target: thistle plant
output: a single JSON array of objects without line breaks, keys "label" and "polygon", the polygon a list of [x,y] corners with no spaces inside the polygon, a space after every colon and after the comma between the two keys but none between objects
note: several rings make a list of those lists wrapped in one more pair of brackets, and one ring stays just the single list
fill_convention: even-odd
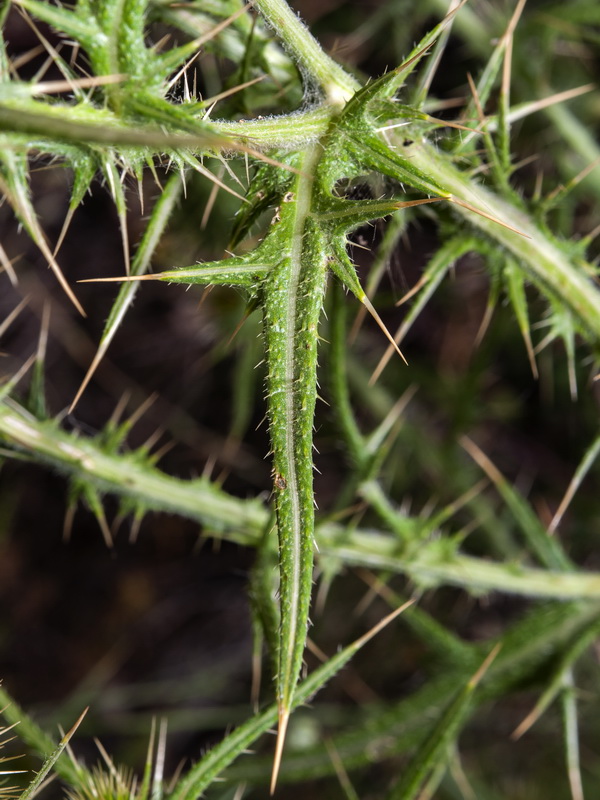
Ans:
[{"label": "thistle plant", "polygon": [[[286,759],[285,741],[290,716],[344,666],[381,627],[357,639],[304,678],[302,672],[313,605],[315,553],[324,585],[349,565],[378,572],[367,577],[389,603],[399,610],[447,668],[420,693],[370,721],[368,732],[379,760],[410,752],[410,760],[389,785],[389,798],[432,797],[454,759],[458,736],[478,707],[545,673],[538,714],[559,696],[566,721],[565,747],[573,797],[580,796],[573,670],[597,634],[600,574],[580,570],[554,532],[578,486],[593,466],[600,440],[594,438],[549,526],[468,435],[462,434],[460,445],[502,497],[511,525],[494,524],[472,471],[453,499],[427,516],[402,511],[382,478],[385,463],[400,456],[404,405],[376,383],[394,356],[396,369],[411,371],[411,355],[401,344],[437,289],[463,255],[475,253],[490,274],[490,295],[481,335],[500,299],[507,298],[534,376],[539,352],[560,340],[566,350],[572,395],[576,395],[576,347],[585,343],[589,364],[595,361],[600,340],[600,298],[593,265],[585,260],[594,234],[575,239],[553,233],[551,217],[557,204],[577,193],[590,165],[550,193],[526,198],[515,186],[510,127],[518,120],[581,94],[588,86],[527,103],[512,105],[510,80],[514,36],[524,3],[518,3],[479,76],[470,80],[470,95],[459,120],[439,120],[430,90],[452,26],[469,31],[481,23],[468,4],[456,3],[397,66],[376,79],[359,78],[326,53],[284,0],[168,3],[157,0],[80,0],[70,7],[37,0],[14,0],[1,6],[4,23],[18,13],[35,26],[45,22],[64,43],[62,49],[38,34],[60,78],[23,80],[3,45],[0,92],[0,188],[20,224],[35,243],[78,312],[86,310],[59,267],[60,247],[93,180],[102,175],[113,199],[120,224],[125,270],[96,277],[118,285],[96,355],[71,408],[76,408],[144,281],[233,287],[245,295],[248,313],[260,310],[272,481],[271,498],[238,500],[208,478],[181,480],[162,473],[148,447],[129,453],[123,446],[135,420],[111,420],[95,438],[74,435],[44,413],[42,348],[1,388],[0,431],[7,458],[30,457],[68,475],[74,500],[82,499],[98,518],[108,546],[113,538],[102,504],[105,492],[120,496],[124,511],[139,521],[150,510],[174,512],[198,521],[212,534],[258,550],[250,590],[257,638],[268,645],[275,701],[251,716],[166,790],[157,778],[155,796],[194,800],[226,771],[230,780],[262,782],[266,771],[261,759],[233,764],[268,728],[278,725],[270,792],[279,780],[332,773],[336,763],[320,750]],[[495,590],[550,601],[535,607],[522,622],[483,645],[466,643],[387,585],[394,573],[410,577],[416,598],[425,589],[451,584],[474,594]],[[185,199],[186,183],[198,173],[239,202],[224,258],[150,273],[159,243]],[[374,298],[387,260],[411,222],[436,221],[436,251],[406,299],[411,304],[396,332],[387,331]],[[353,471],[329,518],[315,513],[313,439],[319,390],[319,360],[330,364],[326,391]],[[35,211],[28,179],[33,159],[57,162],[72,175],[71,202],[59,241],[52,248]],[[348,361],[344,290],[373,318],[388,349],[370,376]],[[203,47],[234,63],[237,84],[204,100],[187,77]],[[141,184],[150,172],[161,187],[138,246],[129,253],[125,177]],[[379,220],[389,222],[378,261],[364,286],[350,252],[356,231]],[[100,782],[103,794],[137,794],[131,783],[126,789],[61,758],[50,764],[71,787],[73,797],[89,796]],[[461,548],[466,532],[451,522],[465,507],[497,543],[495,560]],[[344,770],[358,769],[369,761],[363,732],[348,729],[333,742]],[[356,419],[350,394],[368,385],[378,424],[368,435]],[[44,752],[43,737],[31,721],[23,737],[35,751]],[[365,528],[349,516],[356,500],[373,514]],[[540,341],[529,317],[532,291],[545,335]],[[29,409],[20,398],[19,387],[28,369],[32,374]],[[9,255],[0,249],[4,271],[18,280]],[[271,565],[274,536],[278,542],[275,572]],[[171,39],[153,38],[166,28]]]}]

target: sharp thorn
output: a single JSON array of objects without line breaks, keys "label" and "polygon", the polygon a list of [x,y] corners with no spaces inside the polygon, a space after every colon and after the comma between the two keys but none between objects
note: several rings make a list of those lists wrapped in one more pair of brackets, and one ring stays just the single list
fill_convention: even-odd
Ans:
[{"label": "sharp thorn", "polygon": [[276,788],[277,780],[280,768],[290,713],[288,708],[280,706],[278,714],[278,728],[276,745],[271,778],[270,791],[271,797],[274,793]]}]

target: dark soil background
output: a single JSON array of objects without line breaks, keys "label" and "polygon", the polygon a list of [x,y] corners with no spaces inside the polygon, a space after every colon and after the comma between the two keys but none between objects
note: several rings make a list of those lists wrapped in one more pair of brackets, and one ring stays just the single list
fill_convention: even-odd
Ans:
[{"label": "dark soil background", "polygon": [[[132,543],[129,519],[116,524],[118,505],[108,496],[104,502],[116,545],[108,550],[94,515],[79,504],[65,539],[70,490],[64,479],[34,464],[5,460],[0,481],[0,677],[8,691],[50,731],[70,726],[85,705],[92,706],[75,748],[92,763],[98,757],[88,735],[97,735],[116,759],[140,768],[153,717],[169,717],[166,774],[172,773],[182,758],[193,758],[250,712],[251,638],[246,582],[254,554],[238,547],[204,540],[196,525],[172,515],[148,515]],[[146,282],[102,365],[73,413],[67,411],[92,359],[116,291],[112,284],[75,284],[80,279],[123,274],[123,255],[117,217],[107,188],[98,180],[76,215],[57,259],[89,316],[84,320],[73,311],[41,255],[17,226],[7,203],[0,207],[0,236],[20,276],[16,288],[0,274],[0,321],[26,296],[28,304],[2,338],[2,375],[11,375],[37,349],[44,309],[50,314],[46,358],[46,401],[49,415],[64,415],[64,427],[90,436],[101,430],[125,396],[128,415],[152,398],[126,444],[133,449],[158,434],[156,449],[166,448],[159,467],[185,479],[207,472],[222,479],[224,488],[240,497],[269,496],[270,474],[260,367],[244,441],[234,450],[230,442],[235,374],[241,345],[227,341],[244,313],[243,299],[234,292],[215,291],[202,302],[202,292]],[[599,384],[591,385],[586,365],[580,366],[581,394],[577,404],[569,400],[565,356],[558,347],[541,359],[541,380],[532,381],[525,352],[509,309],[499,309],[484,347],[475,349],[475,337],[485,309],[489,284],[477,257],[465,257],[404,342],[413,373],[395,380],[399,391],[415,381],[421,385],[414,416],[443,443],[472,430],[499,468],[512,480],[520,479],[542,519],[550,519],[594,430]],[[386,655],[397,647],[385,633],[322,698],[351,705],[406,693],[423,681],[427,649],[410,635],[392,661]],[[205,232],[198,225],[211,187],[192,179],[186,201],[155,255],[154,271],[221,255],[234,209],[229,201],[218,202]],[[423,599],[424,607],[470,640],[492,636],[522,613],[527,604],[502,596],[473,601],[458,591],[444,590]],[[334,583],[322,615],[315,622],[315,639],[330,653],[384,615],[386,606],[377,600],[360,620],[350,613],[368,590],[360,575],[351,571]],[[436,245],[436,228],[426,219],[403,240],[393,258],[381,295],[383,317],[394,330],[403,312],[392,304],[417,280]],[[33,159],[31,187],[40,220],[51,244],[57,240],[68,206],[70,177],[63,169]],[[328,407],[318,407],[316,489],[320,508],[325,512],[334,500],[347,466]],[[577,512],[564,531],[573,559],[598,570],[598,554],[585,532],[598,515],[596,472],[578,498]],[[303,6],[302,12],[333,50],[343,8],[335,1]],[[386,347],[380,334],[367,323],[355,351],[370,368]],[[470,57],[451,41],[455,71],[444,71],[441,93],[463,83]],[[35,36],[15,14],[7,35],[14,55],[36,45]],[[128,189],[128,237],[133,248],[144,227],[135,185]],[[532,695],[496,718],[501,740],[531,707]],[[383,50],[370,46],[353,54],[367,72],[385,69]],[[411,490],[417,508],[432,496],[435,475],[424,476]],[[535,740],[546,753],[543,771],[554,758],[552,736],[543,725]],[[363,21],[375,7],[357,2],[348,12]],[[365,277],[372,257],[357,248],[354,254]],[[578,223],[584,228],[590,215],[590,203],[582,202]],[[488,762],[511,757],[489,745]],[[148,205],[157,194],[150,179],[143,189]],[[359,232],[376,244],[381,230]],[[253,317],[247,324],[255,337],[260,323]]]}]

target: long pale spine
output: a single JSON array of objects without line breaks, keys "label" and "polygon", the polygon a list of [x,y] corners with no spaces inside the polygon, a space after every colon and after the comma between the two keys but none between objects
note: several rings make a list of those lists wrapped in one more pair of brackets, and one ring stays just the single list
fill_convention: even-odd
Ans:
[{"label": "long pale spine", "polygon": [[314,175],[321,151],[318,145],[305,150],[293,192],[287,194],[281,208],[279,225],[285,226],[291,234],[290,245],[266,280],[264,292],[264,324],[268,365],[267,390],[273,465],[273,490],[275,499],[279,547],[281,616],[276,690],[279,709],[279,737],[274,774],[275,778],[296,683],[301,669],[310,603],[314,544],[313,447],[312,429],[317,385],[317,355],[318,327],[327,272],[327,265],[319,231],[310,218]]}]

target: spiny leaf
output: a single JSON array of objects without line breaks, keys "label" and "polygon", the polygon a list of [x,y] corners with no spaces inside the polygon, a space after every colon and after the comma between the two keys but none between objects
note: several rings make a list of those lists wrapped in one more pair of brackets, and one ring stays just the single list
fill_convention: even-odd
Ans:
[{"label": "spiny leaf", "polygon": [[158,280],[170,283],[237,286],[251,290],[259,287],[271,268],[270,263],[257,263],[245,256],[241,256],[214,262],[206,262],[198,266],[184,267],[153,274],[144,275],[89,279],[81,281],[82,283],[95,282],[111,282],[136,283],[140,281],[154,281]]},{"label": "spiny leaf", "polygon": [[293,195],[281,207],[281,220],[275,224],[275,232],[285,237],[278,261],[266,277],[264,285],[264,331],[268,363],[267,390],[271,445],[273,453],[273,479],[279,543],[281,625],[280,629],[276,689],[279,712],[279,726],[271,789],[274,789],[295,688],[301,668],[305,643],[311,594],[314,541],[314,500],[312,484],[312,430],[314,409],[316,401],[317,333],[327,275],[327,265],[322,234],[310,216],[314,177],[322,150],[314,146],[304,152]]}]

